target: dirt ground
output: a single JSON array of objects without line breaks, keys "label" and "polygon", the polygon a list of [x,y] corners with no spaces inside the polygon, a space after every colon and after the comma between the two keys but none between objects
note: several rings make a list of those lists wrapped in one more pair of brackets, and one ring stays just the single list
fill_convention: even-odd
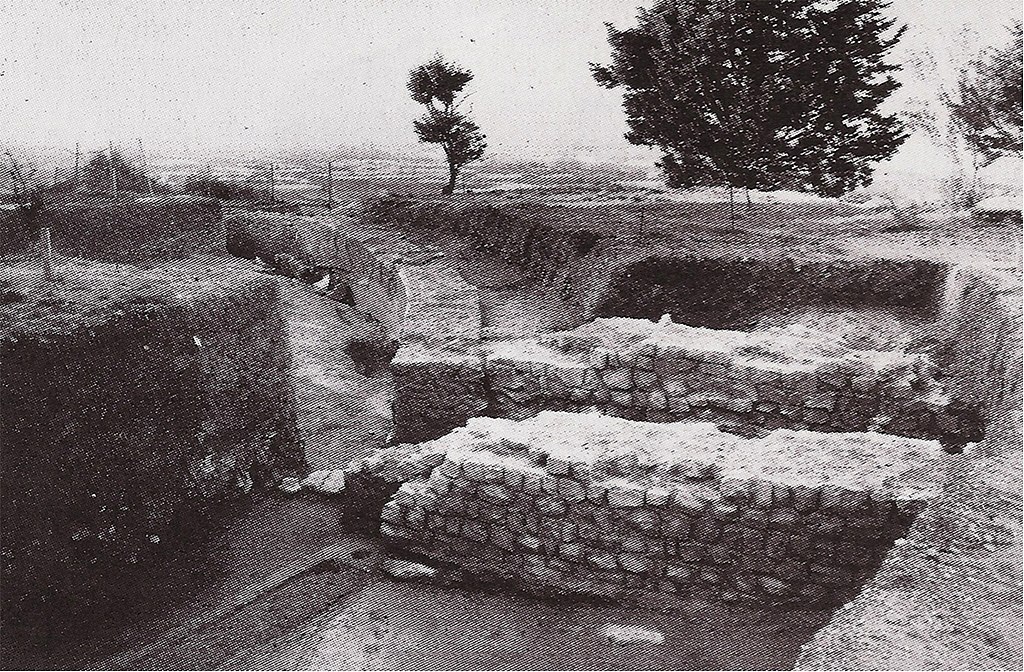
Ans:
[{"label": "dirt ground", "polygon": [[[801,645],[829,616],[820,612],[771,613],[729,610],[723,607],[691,607],[671,613],[571,600],[548,601],[513,593],[495,593],[391,581],[377,570],[381,551],[377,541],[339,529],[336,505],[325,499],[262,500],[247,509],[195,560],[205,567],[205,579],[162,606],[161,613],[118,626],[52,661],[55,666],[98,669],[540,669],[791,669]],[[637,626],[664,634],[665,644],[610,645],[601,634],[606,625]]]}]

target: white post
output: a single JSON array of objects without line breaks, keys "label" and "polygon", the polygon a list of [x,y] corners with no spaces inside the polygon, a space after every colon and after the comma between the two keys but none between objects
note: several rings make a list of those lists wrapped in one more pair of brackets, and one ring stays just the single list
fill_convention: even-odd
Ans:
[{"label": "white post", "polygon": [[113,193],[115,201],[118,200],[119,195],[118,190],[118,186],[115,163],[114,160],[114,150],[112,142],[111,140],[109,143],[109,159],[111,179]]},{"label": "white post", "polygon": [[51,232],[50,227],[41,227],[40,250],[44,279],[48,281],[55,281],[56,278],[54,270],[53,253],[51,239]]}]

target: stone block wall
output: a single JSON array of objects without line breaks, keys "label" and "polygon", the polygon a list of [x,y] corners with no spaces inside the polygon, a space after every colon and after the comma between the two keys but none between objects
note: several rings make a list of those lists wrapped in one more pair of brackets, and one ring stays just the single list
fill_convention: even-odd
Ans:
[{"label": "stone block wall", "polygon": [[961,443],[981,438],[976,418],[946,395],[937,378],[935,365],[926,355],[849,349],[827,334],[798,327],[751,333],[704,329],[665,322],[660,324],[625,318],[598,319],[573,331],[545,335],[536,342],[491,343],[487,356],[487,382],[492,401],[491,413],[500,417],[526,418],[542,409],[577,410],[592,406],[612,415],[661,422],[689,418],[771,429],[786,427],[824,431],[874,431]]},{"label": "stone block wall", "polygon": [[[488,579],[503,579],[533,592],[583,594],[644,601],[678,597],[778,605],[825,607],[846,600],[873,571],[931,494],[921,485],[920,472],[942,454],[935,443],[877,435],[829,435],[781,430],[763,439],[746,439],[724,433],[707,424],[685,423],[655,425],[593,415],[547,412],[525,422],[479,418],[443,438],[409,450],[405,459],[368,460],[357,467],[403,483],[381,512],[381,533],[390,543]],[[918,469],[917,482],[904,475]]]}]

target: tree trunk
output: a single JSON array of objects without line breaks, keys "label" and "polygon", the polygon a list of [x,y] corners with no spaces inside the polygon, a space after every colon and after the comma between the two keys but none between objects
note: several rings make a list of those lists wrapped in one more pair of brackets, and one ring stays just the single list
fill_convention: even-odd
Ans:
[{"label": "tree trunk", "polygon": [[747,213],[750,214],[752,210],[752,203],[748,188],[745,187],[745,192],[747,209]]},{"label": "tree trunk", "polygon": [[449,181],[442,191],[442,195],[452,195],[454,192],[458,171],[458,167],[450,164],[449,169]]},{"label": "tree trunk", "polygon": [[730,183],[728,187],[729,195],[729,209],[730,225],[735,225],[735,215],[734,192],[734,188]]}]

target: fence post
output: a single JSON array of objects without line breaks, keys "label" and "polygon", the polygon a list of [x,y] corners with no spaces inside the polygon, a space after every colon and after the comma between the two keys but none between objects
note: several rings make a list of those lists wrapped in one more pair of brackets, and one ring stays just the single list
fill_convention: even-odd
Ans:
[{"label": "fence post", "polygon": [[51,231],[50,227],[41,227],[40,250],[44,279],[47,281],[56,281],[55,271],[54,273],[53,253],[51,239]]}]

